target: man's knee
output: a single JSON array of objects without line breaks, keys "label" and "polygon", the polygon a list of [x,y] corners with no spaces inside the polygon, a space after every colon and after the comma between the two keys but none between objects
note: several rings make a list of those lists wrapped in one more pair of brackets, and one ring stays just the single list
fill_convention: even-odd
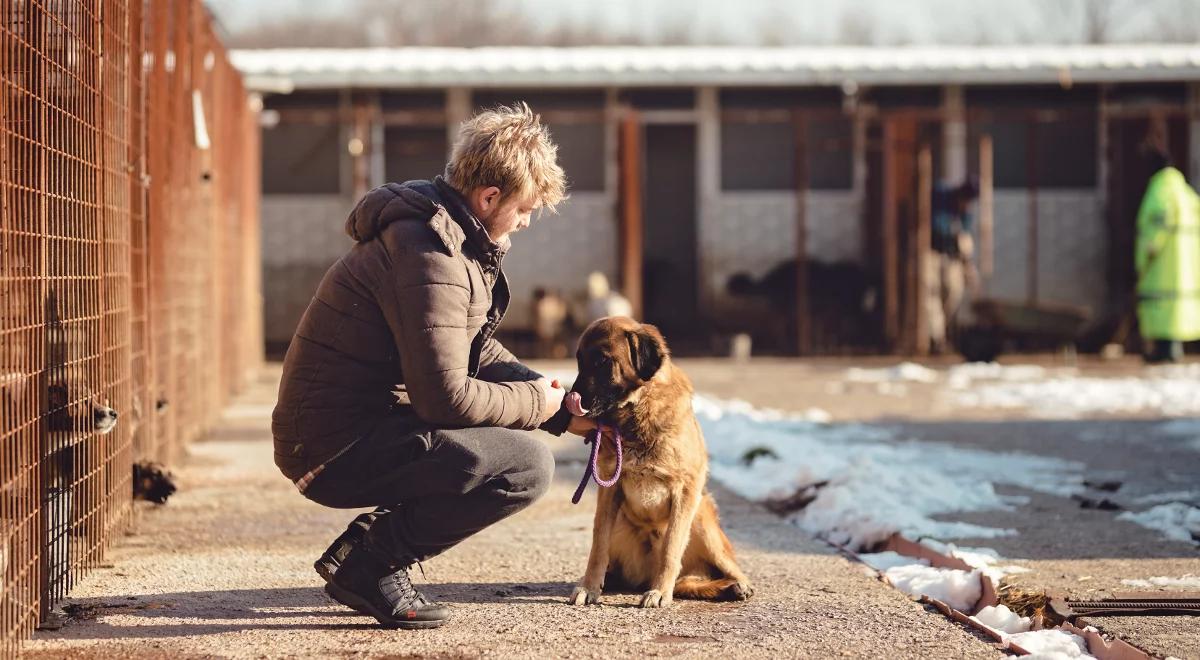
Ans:
[{"label": "man's knee", "polygon": [[531,500],[542,496],[548,489],[553,477],[555,463],[553,454],[544,443],[525,432],[509,431],[512,437],[506,438],[506,444],[511,449],[509,470],[506,476],[515,491],[519,491],[527,495]]},{"label": "man's knee", "polygon": [[525,493],[534,498],[543,494],[548,488],[553,476],[554,456],[545,444],[526,432],[502,428],[473,428],[449,431],[439,431],[439,451],[456,455],[451,461],[466,473],[485,478],[502,478],[509,482],[511,494]]}]

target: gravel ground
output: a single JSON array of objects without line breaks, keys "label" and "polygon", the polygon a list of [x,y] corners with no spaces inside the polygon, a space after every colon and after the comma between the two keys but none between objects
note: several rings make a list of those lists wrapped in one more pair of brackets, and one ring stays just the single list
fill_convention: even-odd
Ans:
[{"label": "gravel ground", "polygon": [[570,494],[582,470],[580,446],[546,436],[560,456],[557,482],[545,498],[525,512],[487,530],[425,566],[428,594],[454,605],[454,622],[435,631],[386,631],[326,598],[310,563],[355,512],[327,510],[300,497],[273,467],[267,425],[277,371],[271,371],[231,409],[210,439],[194,444],[179,471],[181,490],[165,507],[139,507],[136,532],[117,541],[106,565],[80,581],[68,599],[72,616],[60,630],[39,632],[25,647],[27,657],[417,657],[632,657],[637,656],[740,657],[985,658],[1005,655],[993,645],[878,582],[860,567],[748,502],[716,488],[725,524],[756,587],[756,597],[743,605],[681,602],[666,610],[636,609],[637,595],[608,595],[603,607],[567,607],[564,599],[586,563],[592,505],[570,506]]}]

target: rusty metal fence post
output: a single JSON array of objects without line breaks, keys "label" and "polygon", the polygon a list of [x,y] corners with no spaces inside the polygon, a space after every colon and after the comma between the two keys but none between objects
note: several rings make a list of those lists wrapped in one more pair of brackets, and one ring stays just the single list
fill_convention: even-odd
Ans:
[{"label": "rusty metal fence post", "polygon": [[214,33],[211,19],[199,0],[59,0],[54,3],[0,0],[0,427],[0,655],[10,655],[84,573],[101,562],[110,543],[132,520],[135,460],[177,461],[184,445],[205,433],[233,394],[263,362],[259,264],[257,111]]}]

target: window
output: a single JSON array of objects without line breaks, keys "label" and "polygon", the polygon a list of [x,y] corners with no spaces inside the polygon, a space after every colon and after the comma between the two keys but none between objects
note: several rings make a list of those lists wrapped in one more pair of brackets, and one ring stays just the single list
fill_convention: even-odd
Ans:
[{"label": "window", "polygon": [[[992,135],[994,184],[995,188],[1090,188],[1096,186],[1097,148],[1097,124],[1094,116],[1079,116],[1070,118],[997,120],[972,123],[969,130],[969,153],[971,172],[978,172],[978,141],[982,134]],[[1029,150],[1032,143],[1032,161]]]},{"label": "window", "polygon": [[782,123],[758,123],[724,122],[721,128],[721,178],[723,190],[787,190],[796,188],[796,145],[794,125],[790,122]]},{"label": "window", "polygon": [[848,189],[852,187],[853,173],[853,142],[851,121],[846,118],[811,120],[807,123],[806,155],[808,174],[808,187],[816,190],[835,189]]},{"label": "window", "polygon": [[[793,122],[758,122],[724,121],[721,130],[721,177],[723,190],[790,190],[796,188],[796,149],[795,128]],[[853,179],[852,122],[846,118],[807,120],[805,150],[808,188],[819,190],[852,188]]]},{"label": "window", "polygon": [[338,124],[282,123],[262,130],[262,185],[264,194],[336,194],[340,192],[340,163],[342,155]]},{"label": "window", "polygon": [[604,133],[604,125],[600,123],[561,123],[550,125],[550,131],[553,139],[558,146],[558,163],[564,170],[568,179],[570,191],[603,191],[605,186]]},{"label": "window", "polygon": [[564,170],[568,180],[569,191],[603,191],[605,187],[605,128],[603,123],[605,95],[601,90],[582,89],[566,91],[512,90],[476,90],[472,98],[473,107],[478,111],[502,105],[511,106],[519,102],[526,102],[549,128],[553,140],[558,147],[557,162]]},{"label": "window", "polygon": [[384,131],[384,160],[385,178],[391,182],[401,182],[417,179],[431,179],[443,172],[448,153],[447,135],[445,127],[387,126]]}]

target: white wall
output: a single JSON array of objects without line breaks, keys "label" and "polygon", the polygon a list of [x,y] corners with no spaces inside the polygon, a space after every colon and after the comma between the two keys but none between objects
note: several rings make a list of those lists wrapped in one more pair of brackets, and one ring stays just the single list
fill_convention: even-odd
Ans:
[{"label": "white wall", "polygon": [[558,206],[558,216],[544,211],[540,218],[535,218],[529,228],[514,235],[512,247],[504,261],[504,270],[512,288],[513,300],[501,327],[507,329],[526,327],[531,323],[530,312],[533,290],[539,286],[556,290],[570,298],[584,295],[587,275],[596,270],[606,273],[612,286],[616,288],[618,273],[618,234],[614,200],[604,192],[573,192],[568,200]]},{"label": "white wall", "polygon": [[[1107,229],[1100,196],[1094,189],[1037,191],[1038,233],[1038,278],[1037,297],[1039,301],[1088,305],[1095,315],[1101,313],[1108,298],[1106,273],[1107,245]],[[983,282],[988,296],[1025,301],[1027,295],[1029,247],[1029,192],[1022,189],[994,191],[994,274]]]},{"label": "white wall", "polygon": [[341,195],[263,195],[261,208],[264,312],[264,335],[267,342],[281,342],[289,340],[327,268],[351,247],[353,241],[344,233],[344,223],[354,203]]}]

